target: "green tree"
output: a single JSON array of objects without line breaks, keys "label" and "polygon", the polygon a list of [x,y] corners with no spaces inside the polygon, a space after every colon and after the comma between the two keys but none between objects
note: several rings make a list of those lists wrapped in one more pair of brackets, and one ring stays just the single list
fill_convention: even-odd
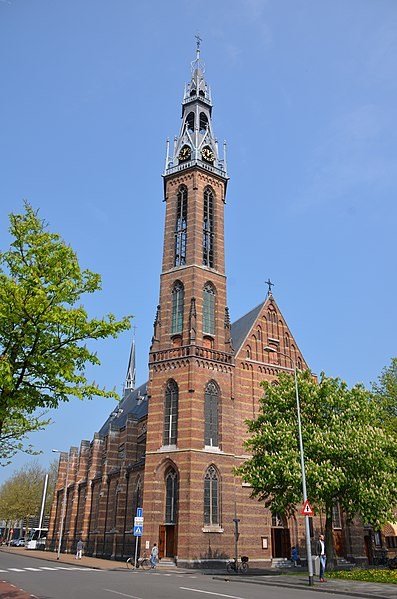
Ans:
[{"label": "green tree", "polygon": [[[382,428],[375,425],[379,418],[379,406],[362,384],[349,389],[346,383],[337,378],[327,378],[323,373],[318,384],[309,371],[298,373],[298,383],[300,402],[308,497],[315,510],[325,513],[325,534],[329,554],[334,557],[334,547],[332,529],[332,508],[337,501],[349,520],[358,515],[366,522],[379,526],[393,516],[392,510],[397,494],[397,449],[393,438]],[[252,495],[265,503],[272,511],[292,516],[302,502],[302,483],[297,424],[296,400],[294,379],[289,374],[280,373],[277,385],[263,381],[264,396],[261,400],[259,414],[256,420],[247,420],[250,437],[244,444],[252,455],[235,471],[252,486]]]},{"label": "green tree", "polygon": [[14,453],[23,448],[23,440],[27,434],[46,426],[45,410],[57,407],[60,402],[68,401],[71,396],[90,399],[96,396],[118,396],[114,391],[99,390],[94,383],[88,383],[85,374],[86,364],[100,365],[98,357],[86,344],[92,341],[118,335],[130,327],[130,316],[117,321],[113,313],[101,318],[89,318],[83,306],[79,303],[83,294],[94,293],[102,288],[100,275],[81,269],[75,252],[56,234],[49,232],[47,226],[29,204],[25,202],[25,213],[10,215],[10,230],[12,242],[8,251],[0,252],[0,448],[0,463],[7,462]]},{"label": "green tree", "polygon": [[25,465],[18,470],[14,472],[12,476],[0,486],[0,518],[8,521],[23,520],[24,522],[26,531],[28,531],[29,519],[33,517],[39,517],[41,509],[45,475],[49,473],[49,484],[47,488],[47,500],[44,515],[50,515],[48,510],[50,495],[52,496],[54,487],[53,474],[56,463],[50,466],[47,470],[39,465],[36,460]]},{"label": "green tree", "polygon": [[397,358],[393,358],[390,365],[382,370],[381,374],[376,382],[372,383],[372,390],[381,411],[381,424],[397,438]]}]

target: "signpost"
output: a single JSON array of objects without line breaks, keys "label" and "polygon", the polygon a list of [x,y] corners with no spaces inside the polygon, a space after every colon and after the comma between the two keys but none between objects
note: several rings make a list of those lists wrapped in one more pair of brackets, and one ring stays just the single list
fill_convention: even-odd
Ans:
[{"label": "signpost", "polygon": [[303,507],[302,511],[302,515],[308,516],[310,517],[314,515],[313,511],[310,505],[308,500],[306,500]]},{"label": "signpost", "polygon": [[137,556],[138,538],[142,536],[143,532],[143,525],[144,521],[143,514],[143,508],[137,507],[136,511],[136,515],[134,519],[134,535],[136,540],[135,543],[135,570],[137,566]]}]

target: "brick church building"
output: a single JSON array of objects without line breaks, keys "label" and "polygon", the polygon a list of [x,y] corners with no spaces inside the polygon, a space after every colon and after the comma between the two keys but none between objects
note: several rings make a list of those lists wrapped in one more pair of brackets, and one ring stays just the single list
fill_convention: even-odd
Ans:
[{"label": "brick church building", "polygon": [[[250,562],[265,565],[290,557],[292,545],[297,547],[302,558],[305,554],[304,516],[288,519],[272,513],[250,495],[250,489],[233,475],[233,469],[245,459],[243,442],[247,435],[245,419],[257,417],[262,379],[274,380],[280,371],[292,372],[291,364],[305,370],[308,366],[269,288],[267,299],[231,324],[227,304],[224,237],[224,214],[228,177],[225,146],[220,150],[213,128],[211,95],[205,78],[198,45],[190,82],[185,89],[182,104],[182,126],[172,148],[168,147],[164,174],[165,226],[160,290],[149,357],[149,381],[135,388],[135,349],[133,345],[122,401],[90,442],[83,441],[60,458],[58,483],[52,508],[49,535],[50,547],[58,547],[63,512],[62,550],[72,551],[81,536],[87,554],[122,559],[134,553],[134,518],[137,507],[143,507],[143,535],[139,539],[141,553],[156,541],[160,557],[183,566],[221,564],[235,555],[235,521],[239,520],[238,555],[249,555]],[[342,557],[365,557],[365,536],[369,534],[362,526],[348,527],[335,505],[334,530],[337,552]],[[326,522],[319,516],[312,521],[313,536],[317,536]]]}]

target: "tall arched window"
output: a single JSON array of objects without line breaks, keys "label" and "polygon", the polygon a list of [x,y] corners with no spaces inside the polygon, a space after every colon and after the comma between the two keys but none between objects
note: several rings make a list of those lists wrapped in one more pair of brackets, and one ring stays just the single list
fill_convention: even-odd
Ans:
[{"label": "tall arched window", "polygon": [[203,295],[203,334],[215,335],[215,290],[211,284],[207,283],[204,288]]},{"label": "tall arched window", "polygon": [[175,233],[175,250],[174,265],[177,266],[184,265],[186,261],[187,226],[187,188],[184,186],[180,186],[177,196],[177,209]]},{"label": "tall arched window", "polygon": [[183,327],[184,296],[184,289],[182,283],[178,280],[174,285],[172,292],[172,317],[171,334],[175,334],[182,333]]},{"label": "tall arched window", "polygon": [[205,113],[203,112],[200,113],[199,121],[200,133],[205,133],[208,127],[208,119]]},{"label": "tall arched window", "polygon": [[219,417],[218,412],[219,396],[218,389],[215,383],[212,381],[207,384],[205,391],[205,445],[208,446],[218,447],[218,429]]},{"label": "tall arched window", "polygon": [[214,466],[210,466],[206,472],[204,480],[204,525],[220,525],[219,508],[219,480],[217,471]]},{"label": "tall arched window", "polygon": [[204,205],[203,228],[203,263],[205,266],[214,267],[214,196],[212,191],[210,188],[206,188],[204,192]]},{"label": "tall arched window", "polygon": [[165,481],[166,490],[165,513],[165,524],[176,524],[178,492],[178,486],[177,475],[175,470],[171,470],[167,473]]},{"label": "tall arched window", "polygon": [[163,445],[176,445],[177,439],[178,403],[178,386],[174,380],[170,380],[167,385],[165,396],[164,419],[164,424]]},{"label": "tall arched window", "polygon": [[187,126],[190,131],[194,131],[194,127],[195,117],[194,112],[190,112],[187,116],[186,120]]}]

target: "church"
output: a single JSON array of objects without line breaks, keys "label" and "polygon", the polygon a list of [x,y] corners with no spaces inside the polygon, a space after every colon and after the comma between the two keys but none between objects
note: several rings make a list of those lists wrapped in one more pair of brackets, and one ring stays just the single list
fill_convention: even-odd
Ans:
[{"label": "church", "polygon": [[[85,441],[60,457],[58,482],[52,507],[49,534],[50,548],[57,548],[61,536],[63,551],[73,551],[79,538],[83,539],[86,554],[121,560],[134,554],[136,544],[141,554],[157,542],[160,559],[184,567],[222,566],[235,554],[248,556],[251,564],[270,566],[291,558],[291,546],[296,546],[301,557],[305,557],[304,517],[299,509],[295,518],[286,519],[282,514],[272,513],[250,495],[250,488],[232,473],[245,458],[243,443],[247,436],[245,419],[257,417],[262,380],[275,380],[280,371],[293,372],[293,367],[305,370],[308,366],[272,294],[270,280],[267,298],[231,324],[227,302],[224,236],[224,214],[228,181],[226,147],[219,147],[213,128],[212,102],[198,43],[189,83],[185,87],[182,103],[182,126],[171,148],[168,143],[164,174],[165,221],[162,269],[149,358],[149,378],[147,383],[135,387],[135,348],[133,344],[122,400],[90,442]],[[337,554],[341,558],[365,559],[371,532],[358,523],[349,526],[335,504],[334,533]],[[311,519],[311,534],[316,538],[326,522],[320,515]],[[143,524],[133,531],[137,508],[142,508]]]}]

